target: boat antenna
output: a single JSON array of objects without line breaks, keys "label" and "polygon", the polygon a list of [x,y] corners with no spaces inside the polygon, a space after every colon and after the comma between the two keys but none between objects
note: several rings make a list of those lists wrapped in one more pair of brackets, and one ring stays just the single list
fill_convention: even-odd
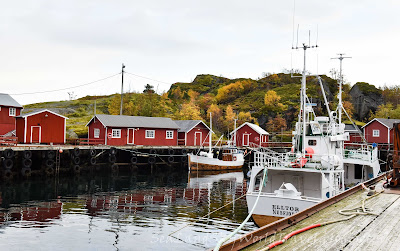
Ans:
[{"label": "boat antenna", "polygon": [[294,41],[295,25],[295,0],[293,0],[293,11],[292,26],[292,49],[294,49]]},{"label": "boat antenna", "polygon": [[352,57],[347,57],[343,56],[346,54],[342,53],[337,53],[338,57],[334,58],[330,58],[332,59],[336,59],[340,60],[339,80],[339,87],[338,100],[339,98],[338,105],[338,119],[339,125],[341,122],[341,114],[343,109],[342,104],[342,90],[343,82],[342,67],[342,63],[343,59],[347,58],[351,58]]}]

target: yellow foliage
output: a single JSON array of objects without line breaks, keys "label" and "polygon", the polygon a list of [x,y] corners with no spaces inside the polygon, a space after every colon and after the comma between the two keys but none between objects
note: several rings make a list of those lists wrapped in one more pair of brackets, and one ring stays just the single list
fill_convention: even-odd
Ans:
[{"label": "yellow foliage", "polygon": [[225,112],[225,124],[229,131],[231,127],[232,128],[233,128],[234,122],[235,117],[236,119],[236,115],[233,110],[231,106],[229,105],[228,105]]},{"label": "yellow foliage", "polygon": [[182,105],[181,109],[179,112],[179,119],[184,120],[202,120],[202,119],[199,107],[194,104],[193,102],[189,102]]}]

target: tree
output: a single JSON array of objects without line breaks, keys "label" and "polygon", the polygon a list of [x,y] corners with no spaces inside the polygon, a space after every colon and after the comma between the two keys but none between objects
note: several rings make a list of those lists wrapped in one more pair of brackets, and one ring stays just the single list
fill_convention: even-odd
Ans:
[{"label": "tree", "polygon": [[224,120],[226,128],[228,128],[228,131],[231,131],[230,128],[233,128],[234,124],[234,121],[236,117],[236,115],[233,110],[231,106],[229,105],[228,105],[225,112],[225,120]]},{"label": "tree", "polygon": [[268,90],[264,97],[264,103],[266,107],[267,110],[276,112],[280,112],[287,109],[287,106],[286,106],[279,102],[281,99],[281,97],[273,90]]},{"label": "tree", "polygon": [[278,116],[268,121],[267,125],[266,123],[266,127],[268,131],[269,132],[278,132],[282,130],[283,129],[284,131],[287,127],[286,120],[279,115]]},{"label": "tree", "polygon": [[212,125],[215,129],[216,127],[218,131],[222,130],[223,121],[222,110],[215,104],[211,104],[211,105],[207,111],[207,117],[209,120],[210,116],[210,112],[212,115]]},{"label": "tree", "polygon": [[242,124],[246,122],[254,123],[257,124],[256,121],[256,119],[252,117],[250,112],[240,112],[238,115],[238,124]]},{"label": "tree", "polygon": [[192,102],[190,102],[182,105],[181,109],[179,111],[178,115],[180,120],[202,120],[202,119],[199,107]]},{"label": "tree", "polygon": [[147,84],[146,83],[145,88],[143,92],[144,93],[155,93],[154,88],[155,87],[149,84]]}]

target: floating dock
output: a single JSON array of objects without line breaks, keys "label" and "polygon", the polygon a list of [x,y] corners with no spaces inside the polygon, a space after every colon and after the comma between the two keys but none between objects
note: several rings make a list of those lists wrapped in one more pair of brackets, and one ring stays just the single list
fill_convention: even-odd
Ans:
[{"label": "floating dock", "polygon": [[[222,246],[220,250],[341,250],[397,250],[400,245],[400,231],[397,230],[400,223],[400,191],[392,189],[384,189],[383,184],[386,176],[382,175],[377,178],[371,180],[363,184],[360,184],[332,198],[322,202],[308,209],[286,218],[270,224],[247,234],[236,240]],[[339,211],[350,209],[362,206],[362,201],[368,197],[367,192],[364,187],[374,186],[376,195],[365,201],[365,206],[369,214],[361,214],[349,219],[348,216],[341,215]],[[298,232],[313,225],[315,227],[311,229],[294,235],[281,243],[279,241],[285,239],[289,234]],[[280,243],[274,247],[267,248],[271,243]],[[337,220],[348,219],[341,221]]]}]

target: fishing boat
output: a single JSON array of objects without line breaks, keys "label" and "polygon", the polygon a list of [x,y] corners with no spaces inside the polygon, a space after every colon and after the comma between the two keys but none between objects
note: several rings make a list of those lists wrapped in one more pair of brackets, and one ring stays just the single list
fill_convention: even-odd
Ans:
[{"label": "fishing boat", "polygon": [[[212,149],[212,120],[210,115],[210,125],[211,129],[209,133],[209,144],[208,151],[200,151],[194,154],[190,153],[188,155],[188,161],[189,171],[205,171],[228,170],[235,170],[242,169],[244,162],[244,153],[235,146],[234,143],[228,142],[228,145],[224,145],[220,147]],[[222,137],[222,135],[216,144],[217,146]]]},{"label": "fishing boat", "polygon": [[254,156],[254,165],[252,166],[248,191],[246,197],[249,211],[255,223],[260,227],[282,218],[290,216],[344,191],[346,187],[356,184],[377,176],[380,170],[377,148],[365,144],[357,148],[345,149],[344,142],[349,140],[349,133],[344,131],[345,126],[341,120],[341,114],[343,109],[341,101],[341,80],[339,84],[339,101],[338,108],[334,111],[330,111],[321,80],[318,76],[328,116],[316,116],[313,109],[314,105],[309,100],[306,93],[306,50],[311,47],[303,44],[304,54],[304,66],[302,74],[300,101],[300,110],[293,134],[291,151],[287,153],[279,153],[266,149],[255,151]]}]

